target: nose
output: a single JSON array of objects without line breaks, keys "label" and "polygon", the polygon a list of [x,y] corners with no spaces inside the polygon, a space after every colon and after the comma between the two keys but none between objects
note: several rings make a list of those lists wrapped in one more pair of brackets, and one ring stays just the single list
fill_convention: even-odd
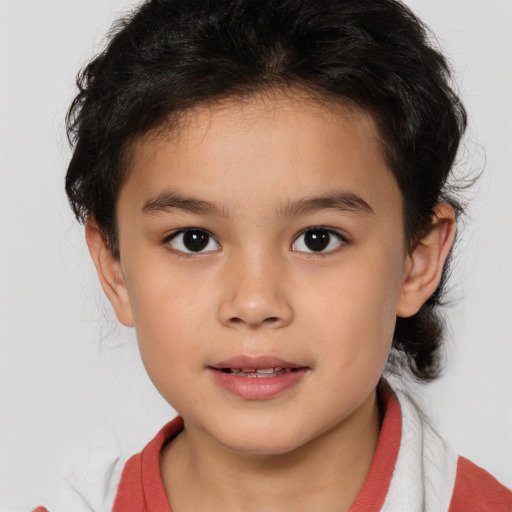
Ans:
[{"label": "nose", "polygon": [[271,328],[280,328],[289,325],[293,319],[293,310],[287,295],[285,274],[279,266],[274,264],[264,255],[260,258],[246,258],[244,262],[230,263],[223,281],[223,297],[219,304],[218,312],[221,323],[226,326],[242,329]]}]

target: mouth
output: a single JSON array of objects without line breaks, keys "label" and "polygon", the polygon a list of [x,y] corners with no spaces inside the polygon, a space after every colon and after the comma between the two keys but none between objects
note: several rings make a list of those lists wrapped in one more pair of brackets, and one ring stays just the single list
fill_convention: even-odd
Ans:
[{"label": "mouth", "polygon": [[288,367],[284,368],[280,367],[272,367],[268,368],[221,368],[217,370],[227,374],[231,374],[239,377],[254,378],[270,378],[295,372],[300,370],[305,367]]},{"label": "mouth", "polygon": [[210,366],[211,369],[224,373],[240,377],[253,378],[266,378],[275,377],[292,373],[302,370],[308,369],[308,367],[276,357],[268,355],[252,356],[242,355],[233,357]]},{"label": "mouth", "polygon": [[251,400],[262,400],[274,398],[280,395],[290,388],[295,388],[305,377],[309,373],[310,367],[269,356],[237,356],[208,367],[215,383],[226,391],[241,398]]}]

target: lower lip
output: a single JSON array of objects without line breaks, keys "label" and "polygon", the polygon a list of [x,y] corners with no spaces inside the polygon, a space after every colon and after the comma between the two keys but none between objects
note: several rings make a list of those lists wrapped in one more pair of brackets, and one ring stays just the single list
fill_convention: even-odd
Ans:
[{"label": "lower lip", "polygon": [[242,398],[250,400],[261,400],[273,398],[299,383],[303,378],[307,372],[307,368],[301,368],[289,373],[286,373],[272,377],[243,377],[211,368],[209,368],[213,378],[218,385],[229,392]]}]

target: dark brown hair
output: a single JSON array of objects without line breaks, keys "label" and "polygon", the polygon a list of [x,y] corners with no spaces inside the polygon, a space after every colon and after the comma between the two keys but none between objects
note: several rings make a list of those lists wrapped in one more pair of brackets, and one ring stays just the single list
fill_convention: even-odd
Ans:
[{"label": "dark brown hair", "polygon": [[[465,110],[450,85],[450,71],[444,56],[432,45],[426,27],[398,0],[149,0],[113,27],[106,49],[89,63],[78,77],[79,91],[67,115],[68,135],[75,149],[66,178],[66,191],[77,218],[82,221],[91,216],[100,228],[114,255],[120,257],[117,240],[115,202],[126,172],[125,158],[131,143],[139,137],[162,126],[184,111],[205,102],[284,87],[306,90],[325,100],[353,105],[370,113],[377,122],[388,164],[403,195],[406,246],[411,250],[431,224],[435,206],[442,201],[448,202],[458,214],[462,208],[447,192],[447,182],[466,123]],[[438,375],[443,326],[439,310],[446,271],[438,288],[417,314],[409,318],[396,318],[392,356],[419,380],[431,380]]]}]

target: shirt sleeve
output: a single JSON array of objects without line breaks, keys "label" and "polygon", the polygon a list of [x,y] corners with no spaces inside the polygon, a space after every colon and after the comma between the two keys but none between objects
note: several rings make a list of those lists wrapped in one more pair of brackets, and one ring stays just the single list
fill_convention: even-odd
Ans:
[{"label": "shirt sleeve", "polygon": [[464,457],[459,457],[457,468],[457,474],[449,512],[466,512],[474,510],[481,512],[512,512],[512,491],[501,484],[490,474]]}]

